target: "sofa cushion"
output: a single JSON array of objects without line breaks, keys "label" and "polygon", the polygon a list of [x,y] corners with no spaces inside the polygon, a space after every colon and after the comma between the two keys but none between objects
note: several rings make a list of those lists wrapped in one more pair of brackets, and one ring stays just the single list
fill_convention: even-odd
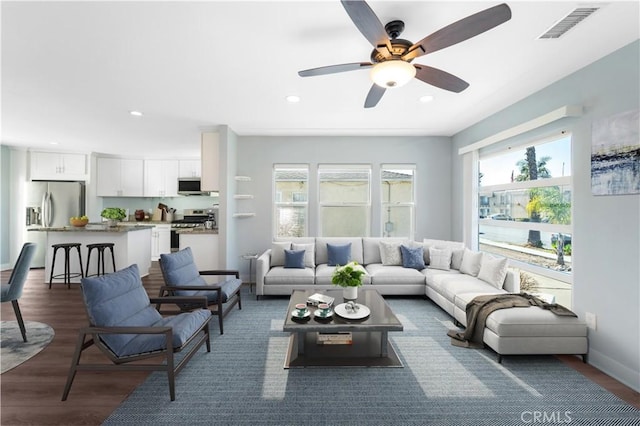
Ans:
[{"label": "sofa cushion", "polygon": [[387,237],[362,237],[363,253],[363,260],[362,264],[367,265],[377,263],[383,263],[382,261],[380,249],[380,242],[393,242],[407,245],[408,246],[413,247],[410,241],[405,238]]},{"label": "sofa cushion", "polygon": [[278,266],[270,269],[264,277],[264,285],[275,284],[287,284],[312,285],[315,281],[313,268],[294,269],[288,268],[286,269],[282,266]]},{"label": "sofa cushion", "polygon": [[285,262],[285,258],[284,251],[286,249],[291,249],[291,241],[285,242],[273,242],[271,249],[271,256],[270,265],[271,267],[278,266],[283,266]]},{"label": "sofa cushion", "polygon": [[451,249],[447,248],[437,249],[439,248],[431,247],[429,249],[429,255],[430,261],[429,268],[445,270],[450,270],[451,258],[452,254]]},{"label": "sofa cushion", "polygon": [[351,261],[351,242],[346,244],[342,245],[327,244],[327,264],[330,266],[345,265]]},{"label": "sofa cushion", "polygon": [[401,248],[400,250],[401,243],[395,242],[379,241],[379,247],[381,259],[383,265],[396,266],[402,265],[402,261]]},{"label": "sofa cushion", "polygon": [[516,308],[498,310],[489,315],[485,324],[485,327],[491,330],[500,337],[574,337],[578,336],[583,337],[587,336],[587,328],[585,322],[573,316],[560,316],[555,314],[548,310],[535,306],[530,307]]},{"label": "sofa cushion", "polygon": [[[319,264],[316,268],[315,274],[316,280],[316,284],[321,285],[332,285],[332,276],[335,270],[336,266],[330,266],[326,264]],[[367,273],[362,276],[363,285],[371,284],[371,278]],[[362,268],[362,264],[357,266]],[[363,268],[366,272],[366,269]]]},{"label": "sofa cushion", "polygon": [[507,272],[507,258],[496,258],[488,254],[483,253],[480,270],[478,274],[478,278],[486,282],[499,289],[503,288],[504,283]]},{"label": "sofa cushion", "polygon": [[[501,293],[505,292],[498,289],[474,277],[459,272],[454,270],[446,271],[442,271],[431,269],[426,269],[427,285],[439,293],[448,300],[453,303],[457,294],[466,293],[480,293],[484,294]],[[430,273],[433,271],[441,272],[436,274]]]},{"label": "sofa cushion", "polygon": [[424,238],[422,245],[424,246],[425,258],[425,262],[427,265],[430,263],[429,252],[429,247],[441,248],[439,249],[446,248],[450,248],[452,251],[458,249],[463,249],[465,245],[461,242],[442,240],[428,239]]},{"label": "sofa cushion", "polygon": [[402,267],[420,270],[425,269],[424,256],[423,252],[424,250],[422,246],[413,248],[401,245],[402,263]]},{"label": "sofa cushion", "polygon": [[380,264],[372,264],[365,267],[365,268],[371,277],[371,282],[373,285],[380,284],[425,284],[425,276],[420,271],[413,269],[405,268],[401,266],[388,266]]},{"label": "sofa cushion", "polygon": [[291,246],[293,250],[305,250],[304,261],[304,266],[306,267],[315,268],[315,244],[311,243],[303,244],[293,242]]},{"label": "sofa cushion", "polygon": [[304,259],[305,255],[305,250],[289,250],[285,249],[285,259],[284,268],[296,268],[300,269],[305,267]]},{"label": "sofa cushion", "polygon": [[482,252],[475,252],[465,248],[461,264],[459,269],[461,273],[469,275],[475,277],[478,275],[481,265],[482,259]]},{"label": "sofa cushion", "polygon": [[362,238],[356,237],[317,237],[315,243],[315,255],[316,259],[315,261],[316,265],[324,264],[328,264],[328,259],[327,244],[340,245],[351,243],[351,260],[360,264],[363,264],[363,253]]},{"label": "sofa cushion", "polygon": [[451,269],[459,270],[461,265],[464,253],[464,248],[460,249],[452,249],[451,263],[450,268],[451,266]]}]

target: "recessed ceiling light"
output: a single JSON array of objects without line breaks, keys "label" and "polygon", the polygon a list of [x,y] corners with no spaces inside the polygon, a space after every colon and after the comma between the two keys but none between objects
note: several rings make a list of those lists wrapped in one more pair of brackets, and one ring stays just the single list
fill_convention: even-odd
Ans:
[{"label": "recessed ceiling light", "polygon": [[129,115],[136,116],[142,116],[143,114],[142,112],[133,110],[133,111],[128,112],[131,114]]},{"label": "recessed ceiling light", "polygon": [[54,145],[58,145],[58,142],[52,141],[53,142],[49,142],[49,144]]},{"label": "recessed ceiling light", "polygon": [[300,97],[295,95],[290,95],[286,97],[286,100],[291,103],[297,103],[300,101]]},{"label": "recessed ceiling light", "polygon": [[420,97],[419,100],[422,103],[427,103],[433,101],[434,97],[431,95],[427,95]]}]

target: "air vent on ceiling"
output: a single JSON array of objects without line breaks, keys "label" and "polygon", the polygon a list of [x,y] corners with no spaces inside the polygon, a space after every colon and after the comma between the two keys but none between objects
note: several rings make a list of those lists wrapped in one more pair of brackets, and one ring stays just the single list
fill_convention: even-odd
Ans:
[{"label": "air vent on ceiling", "polygon": [[574,10],[555,24],[537,39],[557,39],[563,35],[572,28],[589,16],[599,9],[599,7],[579,7]]}]

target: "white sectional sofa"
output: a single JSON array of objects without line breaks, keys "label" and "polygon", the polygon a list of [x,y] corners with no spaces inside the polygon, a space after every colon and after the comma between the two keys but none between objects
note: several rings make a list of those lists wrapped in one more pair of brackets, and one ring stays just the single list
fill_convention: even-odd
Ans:
[{"label": "white sectional sofa", "polygon": [[[459,323],[466,326],[466,305],[477,295],[515,293],[520,293],[519,272],[506,267],[506,259],[498,259],[486,254],[470,251],[460,242],[426,239],[420,242],[396,238],[299,238],[277,241],[256,260],[256,295],[289,295],[293,289],[308,289],[321,290],[335,288],[330,282],[334,267],[329,264],[328,244],[335,246],[351,245],[349,260],[355,261],[364,266],[366,273],[363,285],[373,287],[383,295],[426,295]],[[498,353],[500,361],[503,355],[530,354],[580,354],[586,360],[588,345],[586,323],[576,317],[558,316],[548,310],[533,306],[526,308],[514,308],[495,311],[487,317],[483,338],[485,344]],[[412,248],[422,247],[425,268],[405,267],[400,249],[401,245]],[[295,268],[285,267],[284,250],[304,250],[304,264]]]}]

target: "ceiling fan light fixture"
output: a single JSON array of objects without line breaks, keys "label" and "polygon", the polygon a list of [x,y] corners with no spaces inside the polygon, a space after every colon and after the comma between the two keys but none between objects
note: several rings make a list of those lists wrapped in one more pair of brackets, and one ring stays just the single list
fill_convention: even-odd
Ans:
[{"label": "ceiling fan light fixture", "polygon": [[408,62],[400,59],[392,59],[376,64],[371,71],[371,80],[377,85],[384,88],[395,88],[400,87],[408,83],[411,79],[415,77],[416,71],[415,67]]}]

